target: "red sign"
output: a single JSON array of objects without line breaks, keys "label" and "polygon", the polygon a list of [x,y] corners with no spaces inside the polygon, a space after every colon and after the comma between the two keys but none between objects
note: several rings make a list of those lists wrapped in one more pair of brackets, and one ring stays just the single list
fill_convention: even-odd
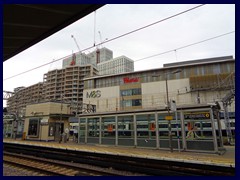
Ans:
[{"label": "red sign", "polygon": [[127,78],[123,78],[124,83],[128,83],[139,82],[139,78],[131,78],[125,77]]}]

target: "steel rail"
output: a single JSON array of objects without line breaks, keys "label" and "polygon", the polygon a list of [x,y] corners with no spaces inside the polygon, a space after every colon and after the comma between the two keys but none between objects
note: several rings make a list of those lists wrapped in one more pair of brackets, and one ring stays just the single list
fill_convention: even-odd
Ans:
[{"label": "steel rail", "polygon": [[27,145],[21,145],[6,143],[4,143],[4,151],[15,152],[26,154],[30,154],[34,156],[44,157],[50,159],[55,159],[77,163],[90,164],[96,166],[107,168],[111,167],[111,168],[122,171],[130,171],[136,173],[140,173],[149,175],[168,176],[205,176],[235,176],[235,167],[231,167],[223,166],[202,164],[186,162],[181,162],[166,160],[149,159],[145,158],[133,157],[120,155],[108,154],[103,154],[95,152],[88,152],[78,151],[66,149],[59,149],[47,147],[43,147]]}]

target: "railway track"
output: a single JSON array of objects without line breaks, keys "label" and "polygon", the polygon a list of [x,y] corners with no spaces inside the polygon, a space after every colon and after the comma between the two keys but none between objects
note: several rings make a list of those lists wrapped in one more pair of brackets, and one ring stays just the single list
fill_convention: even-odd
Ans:
[{"label": "railway track", "polygon": [[51,160],[43,158],[36,157],[20,154],[19,154],[4,152],[3,162],[10,165],[19,167],[37,172],[41,174],[59,176],[104,176],[117,175],[121,175],[114,172],[109,172],[112,170],[101,169],[101,168],[77,164],[76,163],[72,163],[54,160]]},{"label": "railway track", "polygon": [[[42,147],[27,145],[14,144],[8,143],[4,143],[4,152],[20,153],[39,157],[43,158],[63,161],[67,161],[71,164],[72,163],[89,165],[99,167],[106,171],[106,173],[101,175],[123,175],[127,176],[136,174],[137,175],[142,174],[140,175],[171,176],[235,176],[235,167],[229,167],[213,165],[202,164],[198,164],[186,162],[179,162],[163,160],[150,159],[117,155],[95,153],[79,151],[53,148],[47,147]],[[106,174],[111,172],[113,174]],[[113,170],[117,172],[112,172]]]}]

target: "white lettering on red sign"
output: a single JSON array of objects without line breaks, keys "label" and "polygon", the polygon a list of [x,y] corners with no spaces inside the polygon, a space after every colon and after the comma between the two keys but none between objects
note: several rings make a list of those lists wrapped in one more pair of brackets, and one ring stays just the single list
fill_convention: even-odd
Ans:
[{"label": "white lettering on red sign", "polygon": [[123,78],[124,83],[128,83],[139,82],[139,78],[131,78],[125,77],[127,78]]}]

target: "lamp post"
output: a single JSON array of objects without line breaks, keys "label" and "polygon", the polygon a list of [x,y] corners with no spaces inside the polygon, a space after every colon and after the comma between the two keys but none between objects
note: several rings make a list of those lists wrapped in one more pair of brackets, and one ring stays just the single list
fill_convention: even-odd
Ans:
[{"label": "lamp post", "polygon": [[[165,73],[165,78],[166,88],[167,104],[168,118],[170,119],[165,118],[168,120],[168,127],[169,143],[169,148],[171,152],[173,152],[172,141],[172,135],[171,126],[171,122],[172,118],[171,120],[170,115],[169,98],[168,85],[168,80],[167,75],[170,74],[174,74],[178,73],[182,71],[181,69],[177,69],[177,70],[171,72]],[[151,77],[162,76],[160,75],[154,75]]]}]

